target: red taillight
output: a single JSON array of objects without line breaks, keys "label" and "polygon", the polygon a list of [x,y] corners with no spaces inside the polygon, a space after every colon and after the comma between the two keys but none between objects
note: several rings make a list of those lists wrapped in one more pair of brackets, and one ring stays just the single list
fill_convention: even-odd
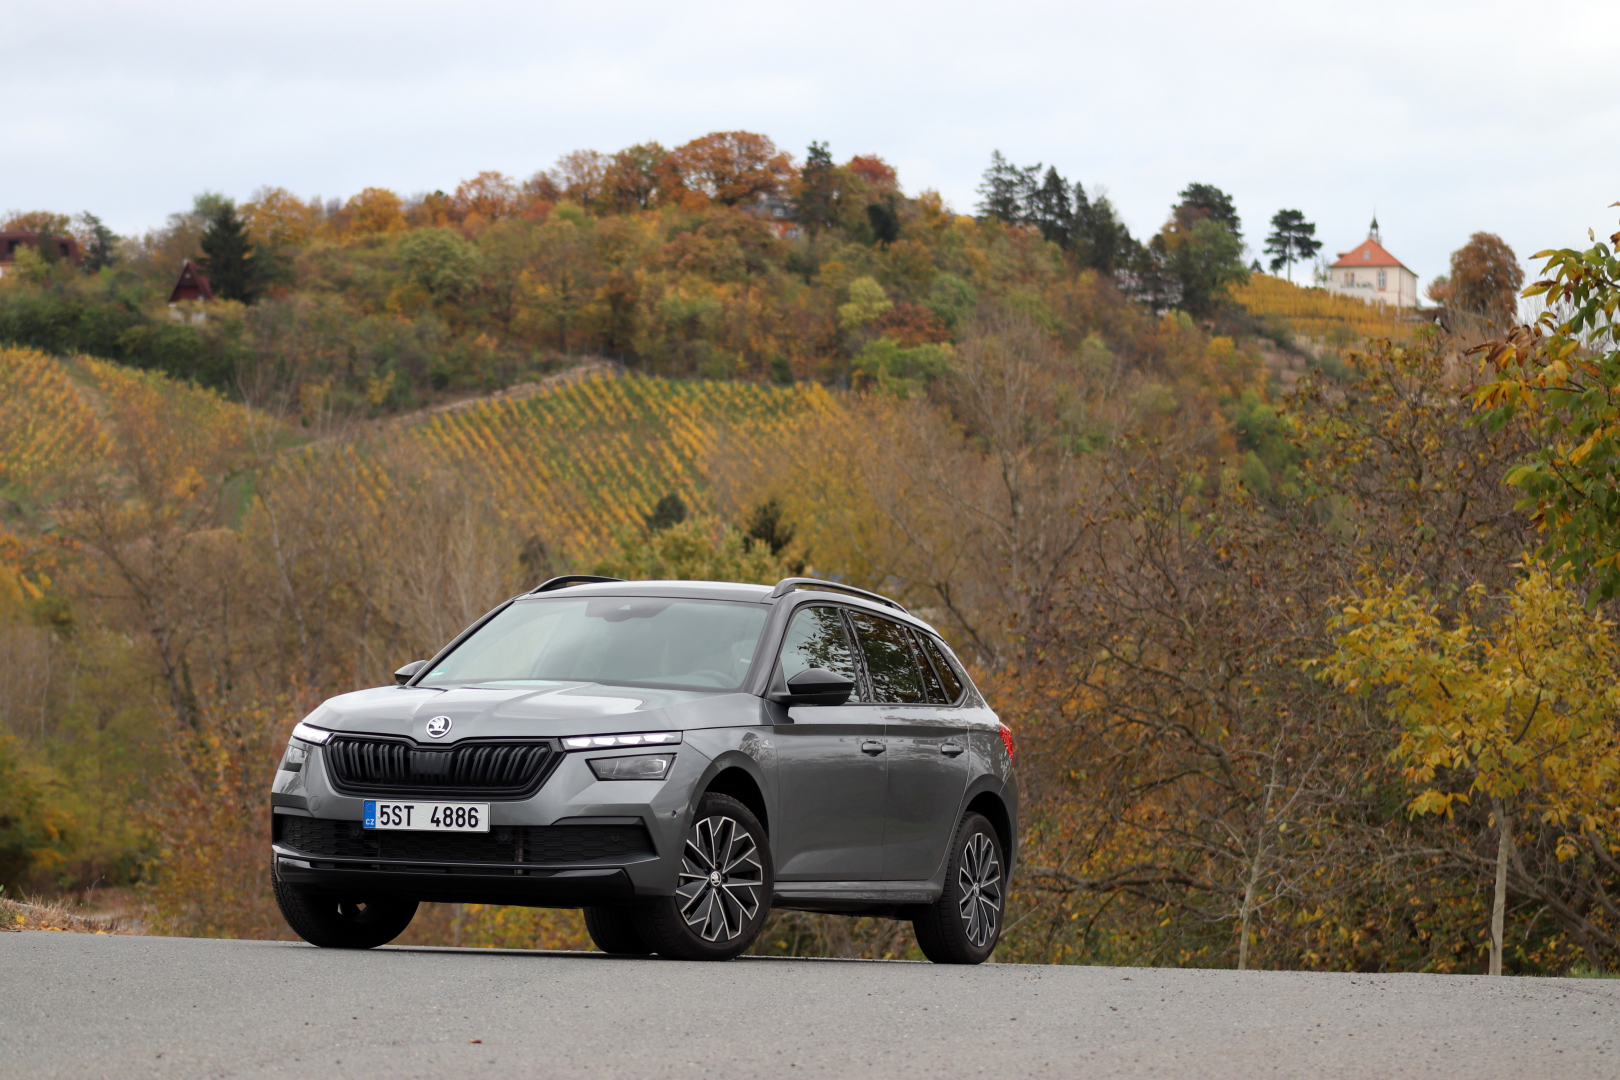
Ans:
[{"label": "red taillight", "polygon": [[1000,728],[1000,736],[1008,754],[1009,762],[1014,758],[1015,750],[1011,729],[1003,723]]}]

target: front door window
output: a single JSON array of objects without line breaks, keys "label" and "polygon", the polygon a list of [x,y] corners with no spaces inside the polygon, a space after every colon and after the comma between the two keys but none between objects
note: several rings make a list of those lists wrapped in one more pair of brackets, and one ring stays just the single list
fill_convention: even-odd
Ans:
[{"label": "front door window", "polygon": [[859,673],[853,650],[839,609],[831,607],[809,607],[796,613],[787,631],[780,657],[780,679],[784,682],[812,667],[825,669],[850,679],[856,686],[849,699],[850,704],[862,702]]}]

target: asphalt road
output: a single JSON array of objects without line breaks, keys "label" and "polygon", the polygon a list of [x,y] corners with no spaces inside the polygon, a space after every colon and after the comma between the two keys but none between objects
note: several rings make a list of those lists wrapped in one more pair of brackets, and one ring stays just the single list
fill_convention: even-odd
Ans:
[{"label": "asphalt road", "polygon": [[471,1077],[955,1077],[1325,1077],[1613,1078],[1620,1074],[1620,981],[1013,966],[950,968],[917,963],[749,959],[718,965],[606,958],[600,955],[393,948],[354,954],[292,944],[32,932],[0,935],[0,1077],[342,1077],[346,1080]]}]

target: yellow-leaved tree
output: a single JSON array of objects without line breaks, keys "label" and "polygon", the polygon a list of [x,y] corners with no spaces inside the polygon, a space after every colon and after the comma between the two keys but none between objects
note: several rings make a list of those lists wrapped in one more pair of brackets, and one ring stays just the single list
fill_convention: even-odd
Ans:
[{"label": "yellow-leaved tree", "polygon": [[771,584],[793,574],[796,568],[789,552],[773,553],[767,543],[754,539],[718,520],[699,516],[658,529],[628,530],[618,536],[618,551],[594,567],[596,573],[634,580],[701,580]]},{"label": "yellow-leaved tree", "polygon": [[[1320,663],[1322,675],[1350,695],[1375,695],[1402,730],[1393,757],[1419,792],[1409,803],[1410,813],[1452,816],[1458,805],[1487,799],[1497,832],[1490,974],[1501,974],[1505,901],[1509,886],[1552,912],[1593,961],[1620,945],[1620,917],[1604,883],[1614,881],[1620,832],[1620,660],[1614,624],[1587,608],[1568,580],[1529,560],[1510,594],[1497,598],[1475,585],[1446,618],[1434,597],[1404,579],[1390,583],[1370,574],[1334,619],[1337,650]],[[1514,839],[1515,822],[1554,831],[1558,863],[1588,860],[1588,902],[1577,901],[1527,868]]]}]

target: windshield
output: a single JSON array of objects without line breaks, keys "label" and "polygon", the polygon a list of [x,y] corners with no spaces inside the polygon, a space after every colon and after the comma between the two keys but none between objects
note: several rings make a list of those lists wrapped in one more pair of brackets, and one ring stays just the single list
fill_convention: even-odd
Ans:
[{"label": "windshield", "polygon": [[639,597],[519,600],[490,620],[421,680],[421,685],[439,686],[497,682],[570,681],[712,690],[737,690],[746,677],[768,612],[763,605],[739,602]]}]

